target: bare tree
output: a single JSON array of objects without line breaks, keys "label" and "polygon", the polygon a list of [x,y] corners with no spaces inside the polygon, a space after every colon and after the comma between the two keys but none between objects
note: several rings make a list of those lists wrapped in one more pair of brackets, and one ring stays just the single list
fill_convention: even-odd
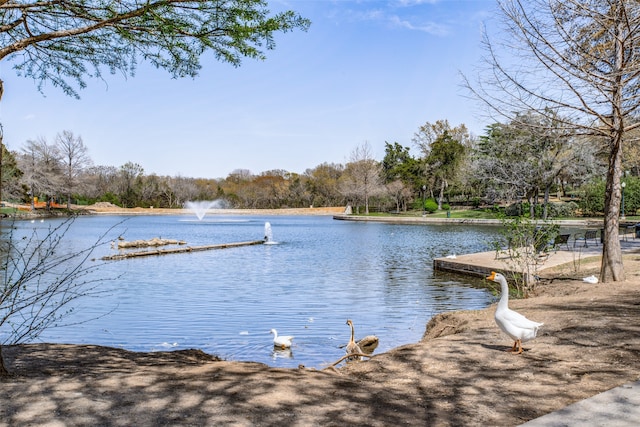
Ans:
[{"label": "bare tree", "polygon": [[[618,230],[621,197],[622,147],[628,133],[640,125],[635,119],[640,103],[637,91],[640,81],[640,58],[637,54],[640,44],[640,2],[625,0],[499,0],[498,4],[504,21],[504,43],[495,42],[486,32],[486,74],[480,73],[478,81],[473,84],[466,80],[467,87],[483,102],[494,116],[510,119],[519,111],[535,111],[543,115],[561,117],[567,129],[600,139],[608,154],[608,165],[605,196],[604,241],[600,279],[604,282],[624,280],[624,274]],[[500,57],[501,49],[508,53],[508,60]]]},{"label": "bare tree", "polygon": [[178,176],[167,179],[166,185],[172,196],[170,200],[171,205],[168,207],[181,207],[188,201],[197,199],[198,189],[193,179],[184,177],[178,175]]},{"label": "bare tree", "polygon": [[74,251],[59,249],[68,245],[63,239],[73,223],[73,216],[59,225],[44,232],[34,229],[30,231],[11,227],[8,235],[3,235],[0,243],[0,376],[8,373],[2,357],[2,346],[20,344],[35,339],[46,329],[67,324],[65,319],[73,312],[73,303],[79,298],[98,295],[105,292],[97,285],[109,279],[93,273],[103,264],[91,261],[91,257],[95,250],[108,242],[107,236],[115,226],[106,231],[91,247]]},{"label": "bare tree", "polygon": [[399,213],[401,209],[406,212],[407,200],[411,197],[413,193],[411,188],[407,187],[405,183],[398,179],[390,182],[385,185],[387,193],[393,200],[396,206],[396,213]]},{"label": "bare tree", "polygon": [[87,167],[91,166],[92,162],[88,154],[88,150],[80,136],[76,137],[71,131],[66,130],[56,136],[56,145],[62,166],[63,191],[67,194],[67,209],[71,209],[71,196],[73,192],[79,185],[78,178]]},{"label": "bare tree", "polygon": [[363,144],[355,148],[351,154],[350,161],[346,166],[342,179],[341,191],[345,196],[353,198],[355,200],[363,200],[365,207],[365,214],[369,215],[369,201],[371,197],[381,193],[384,189],[382,182],[382,166],[373,158],[372,149],[368,142],[364,142]]},{"label": "bare tree", "polygon": [[32,210],[34,207],[34,198],[45,196],[48,206],[51,196],[55,196],[62,186],[62,182],[61,165],[59,161],[59,154],[56,146],[48,143],[45,138],[41,137],[35,140],[28,140],[22,149],[22,153],[18,158],[18,165],[24,174],[21,181],[26,185],[31,200]]},{"label": "bare tree", "polygon": [[98,198],[107,195],[115,195],[118,191],[118,180],[119,170],[114,166],[92,166],[85,169],[80,179],[85,192],[85,195],[90,198]]}]

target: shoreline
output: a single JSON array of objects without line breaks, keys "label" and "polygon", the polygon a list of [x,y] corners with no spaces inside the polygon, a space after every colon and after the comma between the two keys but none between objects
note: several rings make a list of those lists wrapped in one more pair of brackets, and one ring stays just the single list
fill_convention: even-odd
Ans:
[{"label": "shoreline", "polygon": [[[205,215],[254,215],[275,216],[298,215],[307,215],[311,216],[324,215],[335,215],[344,211],[343,207],[311,207],[307,208],[293,208],[271,209],[208,209]],[[75,209],[88,212],[92,214],[103,215],[107,214],[118,215],[195,215],[192,210],[184,208],[167,209],[165,208],[121,208],[113,205],[109,206],[89,205],[91,206],[77,206]]]},{"label": "shoreline", "polygon": [[[332,216],[336,220],[370,222],[379,222],[405,224],[446,224],[469,225],[503,225],[503,220],[497,219],[462,218],[414,217],[392,216],[376,216],[348,215],[343,213]],[[552,220],[549,222],[561,224],[565,226],[586,227],[590,228],[597,227],[602,227],[603,219],[586,218],[584,219],[558,220]]]}]

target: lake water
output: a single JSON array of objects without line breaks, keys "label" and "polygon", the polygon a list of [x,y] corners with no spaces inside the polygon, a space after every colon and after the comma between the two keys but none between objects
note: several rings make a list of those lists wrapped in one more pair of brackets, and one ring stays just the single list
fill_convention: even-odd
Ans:
[{"label": "lake water", "polygon": [[[265,236],[265,224],[270,223],[274,244],[108,261],[99,269],[101,277],[119,279],[100,282],[104,296],[79,299],[75,312],[67,321],[78,324],[46,330],[39,340],[47,342],[107,345],[136,351],[148,351],[196,348],[228,360],[260,362],[279,367],[304,366],[322,368],[342,357],[350,335],[346,320],[353,319],[357,339],[370,335],[378,335],[380,343],[376,353],[420,340],[429,319],[436,314],[452,310],[485,308],[496,298],[483,287],[484,280],[443,274],[434,274],[432,268],[435,257],[489,250],[488,242],[496,237],[497,227],[486,226],[410,225],[341,221],[325,216],[234,216],[208,215],[200,222],[193,216],[91,216],[77,218],[65,236],[64,245],[70,249],[88,247],[111,226],[109,241],[121,236],[127,241],[157,237],[185,240],[190,246],[259,240]],[[33,223],[27,221],[16,224],[21,234],[36,229],[42,234],[61,220],[46,220]],[[278,334],[295,336],[290,352],[273,349],[271,328],[277,329]],[[107,244],[97,250],[96,258],[118,252]]]}]

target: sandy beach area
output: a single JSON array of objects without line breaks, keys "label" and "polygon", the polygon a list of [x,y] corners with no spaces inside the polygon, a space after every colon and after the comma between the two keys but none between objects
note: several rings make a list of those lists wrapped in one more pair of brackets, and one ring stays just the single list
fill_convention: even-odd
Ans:
[{"label": "sandy beach area", "polygon": [[[335,215],[344,213],[345,207],[311,207],[307,208],[264,209],[211,209],[207,210],[207,214],[214,215],[283,215]],[[78,211],[85,211],[96,214],[127,215],[188,215],[194,213],[188,209],[147,208],[122,208],[110,203],[102,202],[87,206],[74,205],[72,208]]]}]

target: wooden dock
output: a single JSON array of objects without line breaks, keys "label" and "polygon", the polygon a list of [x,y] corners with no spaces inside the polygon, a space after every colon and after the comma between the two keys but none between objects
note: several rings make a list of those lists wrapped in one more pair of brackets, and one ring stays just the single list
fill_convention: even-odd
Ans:
[{"label": "wooden dock", "polygon": [[183,246],[175,248],[159,249],[130,252],[125,252],[103,257],[100,259],[105,260],[119,260],[137,257],[154,256],[171,254],[184,253],[220,249],[231,248],[254,245],[264,244],[264,240],[260,240],[256,241],[251,241],[220,244],[196,246]]}]

